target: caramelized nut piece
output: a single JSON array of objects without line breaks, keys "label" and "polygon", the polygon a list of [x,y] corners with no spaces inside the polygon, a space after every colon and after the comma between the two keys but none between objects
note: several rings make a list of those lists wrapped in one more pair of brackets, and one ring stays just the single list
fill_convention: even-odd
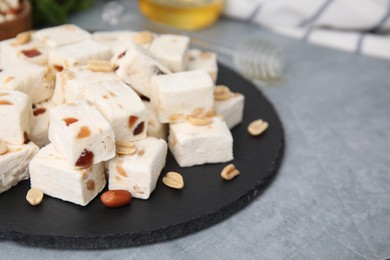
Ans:
[{"label": "caramelized nut piece", "polygon": [[77,137],[79,139],[85,138],[91,135],[91,131],[89,127],[87,126],[82,126],[80,129],[78,134]]},{"label": "caramelized nut piece", "polygon": [[117,141],[116,144],[116,153],[120,155],[132,155],[136,153],[137,152],[137,148],[135,144],[129,141]]},{"label": "caramelized nut piece", "polygon": [[94,72],[109,72],[114,71],[115,65],[112,63],[106,60],[88,60],[87,65],[88,69]]},{"label": "caramelized nut piece", "polygon": [[21,32],[23,33],[19,33],[15,38],[15,44],[18,45],[26,44],[26,43],[30,42],[31,38],[31,33],[29,32]]},{"label": "caramelized nut piece", "polygon": [[38,189],[34,188],[31,188],[28,192],[26,196],[26,200],[33,206],[39,205],[42,202],[43,196],[44,195],[42,191]]},{"label": "caramelized nut piece", "polygon": [[177,189],[182,189],[184,186],[184,182],[183,178],[179,173],[175,172],[168,172],[163,178],[162,180],[165,185],[172,188]]},{"label": "caramelized nut piece", "polygon": [[126,172],[123,167],[123,161],[121,160],[119,161],[118,161],[116,166],[116,170],[118,173],[120,175],[124,177],[128,177],[128,176]]},{"label": "caramelized nut piece", "polygon": [[147,31],[143,31],[138,33],[133,36],[133,41],[136,43],[141,45],[149,43],[153,41],[153,34],[151,32]]},{"label": "caramelized nut piece", "polygon": [[212,118],[206,117],[194,117],[190,116],[189,118],[188,116],[188,121],[193,125],[197,126],[201,126],[210,125],[212,122]]},{"label": "caramelized nut piece", "polygon": [[0,105],[13,105],[13,103],[7,100],[0,100]]},{"label": "caramelized nut piece", "polygon": [[261,118],[250,123],[247,130],[253,136],[258,136],[261,134],[268,128],[269,124],[265,121],[264,122]]},{"label": "caramelized nut piece", "polygon": [[173,114],[169,115],[168,119],[169,123],[174,123],[182,120],[186,117],[182,114]]},{"label": "caramelized nut piece", "polygon": [[8,151],[8,147],[6,143],[4,141],[0,141],[0,155],[4,154]]},{"label": "caramelized nut piece", "polygon": [[121,207],[129,204],[132,198],[132,196],[130,192],[126,190],[110,190],[103,193],[100,198],[102,202],[105,206],[114,208],[119,207]]},{"label": "caramelized nut piece", "polygon": [[65,122],[66,126],[68,126],[74,123],[78,122],[78,119],[71,117],[67,117],[69,118],[64,118],[63,121]]},{"label": "caramelized nut piece", "polygon": [[232,94],[230,90],[227,86],[221,85],[214,87],[214,99],[217,100],[227,100],[227,99],[231,98]]},{"label": "caramelized nut piece", "polygon": [[221,177],[226,180],[230,180],[234,178],[235,177],[241,173],[236,169],[234,164],[230,164],[226,166],[225,166],[221,172]]}]

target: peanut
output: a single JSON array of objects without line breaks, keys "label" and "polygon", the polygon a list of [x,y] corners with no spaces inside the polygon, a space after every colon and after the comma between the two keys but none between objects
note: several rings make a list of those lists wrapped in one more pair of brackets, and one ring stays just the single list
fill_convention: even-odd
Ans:
[{"label": "peanut", "polygon": [[104,60],[88,60],[87,65],[88,69],[94,72],[109,72],[114,71],[115,65],[112,63],[108,61]]},{"label": "peanut", "polygon": [[149,43],[153,41],[153,35],[152,33],[147,31],[143,31],[138,33],[133,36],[133,41],[136,43],[141,45]]},{"label": "peanut", "polygon": [[189,118],[188,116],[188,121],[192,124],[196,126],[201,126],[210,125],[212,122],[212,118],[208,117],[194,117],[190,116]]},{"label": "peanut", "polygon": [[26,196],[26,200],[33,206],[39,205],[42,202],[43,196],[44,195],[42,191],[38,189],[34,188],[31,188],[28,192]]},{"label": "peanut", "polygon": [[106,206],[112,208],[121,207],[129,204],[132,198],[132,196],[130,192],[126,190],[110,190],[103,193],[100,198],[102,203]]},{"label": "peanut", "polygon": [[226,180],[230,180],[234,178],[235,177],[241,173],[235,168],[234,164],[230,164],[226,166],[225,166],[221,172],[221,177]]},{"label": "peanut", "polygon": [[14,42],[16,45],[20,45],[25,44],[29,42],[30,42],[31,38],[31,33],[29,32],[21,32],[23,33],[19,33],[15,38],[15,42]]},{"label": "peanut", "polygon": [[226,100],[230,98],[231,98],[232,94],[230,90],[227,86],[221,85],[214,87],[214,99],[219,101]]},{"label": "peanut", "polygon": [[165,185],[172,188],[177,189],[182,189],[184,186],[184,182],[183,178],[179,173],[175,172],[168,172],[166,175],[162,180]]},{"label": "peanut", "polygon": [[253,136],[258,136],[261,134],[268,128],[269,124],[265,121],[264,122],[261,118],[250,123],[247,129],[249,133]]},{"label": "peanut", "polygon": [[8,147],[6,143],[5,142],[0,140],[0,155],[4,154],[8,151]]},{"label": "peanut", "polygon": [[135,144],[129,141],[117,141],[116,144],[116,153],[120,155],[132,155],[136,153],[137,152],[137,148]]}]

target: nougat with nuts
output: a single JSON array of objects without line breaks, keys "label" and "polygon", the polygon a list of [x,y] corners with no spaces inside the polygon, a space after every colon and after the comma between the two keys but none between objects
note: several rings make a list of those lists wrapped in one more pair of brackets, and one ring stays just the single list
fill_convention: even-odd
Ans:
[{"label": "nougat with nuts", "polygon": [[39,149],[34,143],[30,142],[27,144],[17,145],[13,145],[0,141],[0,146],[1,151],[0,156],[0,193],[4,192],[8,190],[13,186],[14,186],[21,181],[29,178],[28,165]]},{"label": "nougat with nuts", "polygon": [[214,53],[206,51],[195,49],[190,49],[188,52],[188,61],[186,70],[197,70],[202,69],[207,71],[215,84],[215,81],[216,83],[218,72],[217,55]]},{"label": "nougat with nuts", "polygon": [[53,95],[54,87],[54,74],[51,69],[47,67],[34,64],[24,63],[26,62],[9,65],[0,69],[0,89],[16,90],[24,93],[30,96],[32,103],[38,103],[44,101],[48,99]]},{"label": "nougat with nuts", "polygon": [[233,159],[233,139],[230,131],[223,119],[219,117],[213,117],[209,125],[195,125],[189,122],[170,124],[168,141],[170,150],[174,156],[178,164],[182,167],[187,167],[196,165],[200,165],[208,163],[220,163],[230,161]]},{"label": "nougat with nuts", "polygon": [[46,101],[38,103],[33,105],[33,115],[35,120],[35,124],[31,133],[29,136],[29,139],[34,142],[37,146],[42,147],[46,145],[50,142],[48,138],[48,130],[50,122],[50,109],[54,107],[55,106],[51,100],[47,101]]},{"label": "nougat with nuts", "polygon": [[1,119],[0,128],[0,139],[8,143],[13,144],[20,145],[28,142],[28,137],[31,133],[33,129],[34,125],[34,120],[32,108],[31,98],[22,92],[6,90],[0,89],[0,121]]},{"label": "nougat with nuts", "polygon": [[111,49],[108,47],[92,40],[85,40],[77,43],[53,49],[49,51],[48,62],[50,66],[59,72],[66,68],[83,65],[87,64],[88,60],[94,59],[97,60],[109,60],[111,57]]},{"label": "nougat with nuts", "polygon": [[85,66],[76,67],[65,69],[59,73],[56,74],[56,79],[55,88],[52,99],[54,103],[58,105],[69,102],[74,102],[79,100],[83,100],[86,98],[85,93],[86,89],[91,87],[95,83],[102,81],[113,79],[118,79],[114,72],[96,72],[92,71]]},{"label": "nougat with nuts", "polygon": [[134,43],[130,42],[128,48],[121,53],[114,56],[111,61],[116,65],[116,73],[121,80],[128,84],[139,93],[149,98],[151,94],[150,83],[152,76],[170,74],[171,72],[168,68],[149,52],[142,47]]},{"label": "nougat with nuts", "polygon": [[73,167],[82,168],[87,168],[94,164],[111,159],[115,156],[115,136],[112,127],[96,108],[92,103],[84,101],[60,105],[51,109],[50,114],[49,139],[54,146],[66,159]]},{"label": "nougat with nuts", "polygon": [[66,24],[60,26],[42,29],[33,34],[33,39],[37,40],[45,44],[50,47],[55,48],[80,42],[91,38],[91,34],[83,29],[75,25]]},{"label": "nougat with nuts", "polygon": [[156,109],[160,122],[165,123],[183,122],[186,115],[191,115],[194,111],[198,111],[202,110],[205,114],[213,108],[214,101],[213,92],[214,86],[212,80],[206,71],[201,70],[182,72],[172,74],[153,77],[151,83],[151,102]]},{"label": "nougat with nuts", "polygon": [[167,152],[167,143],[163,140],[152,137],[148,137],[145,139],[134,142],[136,148],[136,152],[130,155],[118,156],[108,162],[109,178],[109,190],[126,190],[130,192],[134,198],[148,199],[155,188],[159,176],[165,165]]},{"label": "nougat with nuts", "polygon": [[75,169],[51,143],[41,149],[31,162],[29,167],[31,187],[41,190],[46,195],[83,206],[87,205],[91,201],[102,191],[106,184],[103,163],[94,164],[84,169]]},{"label": "nougat with nuts", "polygon": [[187,55],[188,57],[188,51],[190,40],[188,36],[174,35],[166,34],[156,36],[150,44],[149,50],[152,54],[164,62],[172,72],[178,72],[186,70],[188,60]]},{"label": "nougat with nuts", "polygon": [[145,139],[148,125],[147,116],[147,110],[140,98],[132,89],[121,81],[115,79],[111,80],[101,81],[90,85],[90,86],[86,91],[86,99],[95,105],[96,107],[111,125],[114,131],[116,140],[117,142],[130,141]]}]

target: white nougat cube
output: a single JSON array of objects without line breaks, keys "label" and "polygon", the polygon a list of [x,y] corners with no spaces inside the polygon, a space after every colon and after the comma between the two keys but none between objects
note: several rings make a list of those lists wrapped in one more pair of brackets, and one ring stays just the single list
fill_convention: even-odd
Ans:
[{"label": "white nougat cube", "polygon": [[48,47],[40,41],[34,40],[24,44],[15,44],[15,39],[12,39],[5,41],[0,45],[1,59],[1,66],[4,67],[15,64],[18,64],[22,62],[29,62],[37,64],[42,66],[47,64],[48,58]]},{"label": "white nougat cube", "polygon": [[28,166],[31,160],[35,155],[39,149],[34,143],[30,142],[27,144],[19,145],[15,145],[7,144],[9,150],[4,154],[0,155],[0,193],[4,192],[8,190],[13,186],[14,186],[21,181],[29,178]]},{"label": "white nougat cube", "polygon": [[108,162],[109,174],[109,190],[114,190],[118,189],[127,190],[131,193],[133,197],[143,199],[148,199],[150,195],[156,187],[156,183],[161,172],[165,165],[167,152],[167,145],[165,141],[161,139],[157,139],[152,137],[149,137],[143,140],[135,142],[137,149],[137,153],[133,155],[117,156]]},{"label": "white nougat cube", "polygon": [[214,96],[213,91],[214,85],[209,75],[203,70],[197,70],[158,76],[153,77],[151,81],[151,102],[156,109],[161,123],[176,122],[176,115],[188,115],[201,108],[205,113],[213,108],[214,100]]},{"label": "white nougat cube", "polygon": [[112,61],[117,67],[116,72],[119,78],[129,85],[138,92],[146,97],[150,97],[150,81],[153,75],[162,75],[171,73],[169,69],[167,68],[154,57],[146,50],[142,47],[134,43],[129,43],[127,50],[115,56]]},{"label": "white nougat cube", "polygon": [[217,79],[218,70],[217,59],[217,55],[214,53],[206,51],[204,51],[196,49],[190,49],[188,53],[188,59],[187,70],[191,71],[192,70],[196,70],[203,69],[207,71],[215,83]]},{"label": "white nougat cube", "polygon": [[114,79],[118,79],[114,72],[94,72],[90,70],[85,66],[76,67],[65,69],[59,73],[56,74],[56,79],[55,88],[52,99],[54,103],[58,105],[69,102],[73,102],[85,99],[85,90],[95,83],[102,81]]},{"label": "white nougat cube", "polygon": [[50,109],[55,106],[51,100],[39,103],[33,105],[33,113],[35,120],[35,124],[31,133],[29,136],[29,139],[34,142],[37,146],[42,147],[46,145],[50,142],[48,138],[48,132],[50,121]]},{"label": "white nougat cube", "polygon": [[8,143],[13,144],[20,145],[26,142],[34,126],[34,120],[33,116],[31,99],[25,94],[21,92],[16,91],[2,90],[0,88],[0,116],[1,120],[0,127],[0,139]]},{"label": "white nougat cube", "polygon": [[157,112],[153,105],[148,101],[143,101],[144,104],[147,109],[148,113],[148,119],[147,136],[158,138],[166,140],[167,139],[168,129],[168,124],[161,123],[158,118]]},{"label": "white nougat cube", "polygon": [[0,72],[0,89],[14,90],[22,92],[28,95],[33,103],[38,103],[50,98],[52,96],[54,89],[54,75],[52,71],[47,67],[41,66],[35,64],[23,63],[19,63],[4,67]]},{"label": "white nougat cube", "polygon": [[147,111],[139,96],[128,86],[120,80],[114,79],[116,80],[107,80],[92,84],[89,88],[86,89],[86,99],[95,105],[101,113],[111,125],[115,134],[116,141],[134,141],[143,139],[146,137],[147,123]]},{"label": "white nougat cube", "polygon": [[204,126],[195,126],[187,122],[182,123],[170,124],[170,130],[168,139],[169,141],[169,148],[178,163],[182,167],[187,167],[195,165],[200,165],[208,163],[220,163],[229,161],[233,159],[233,139],[230,131],[225,122],[219,117],[214,117],[212,124]]},{"label": "white nougat cube", "polygon": [[93,105],[84,101],[60,105],[51,109],[50,114],[49,139],[60,153],[62,153],[72,167],[86,168],[93,164],[108,160],[115,156],[115,138],[113,129],[107,121]]},{"label": "white nougat cube", "polygon": [[72,44],[86,40],[91,38],[91,34],[88,32],[74,25],[62,25],[60,26],[54,27],[38,30],[33,36],[33,38],[42,42],[49,46],[54,48],[66,45]]},{"label": "white nougat cube", "polygon": [[244,95],[243,95],[239,93],[233,93],[231,98],[224,100],[215,100],[214,106],[215,110],[216,113],[222,115],[229,129],[231,129],[242,121],[244,109]]},{"label": "white nougat cube", "polygon": [[29,167],[30,171],[30,175],[31,187],[41,190],[46,195],[83,206],[87,205],[91,201],[102,191],[106,184],[103,163],[94,164],[85,169],[76,169],[60,154],[51,143],[41,149],[31,162]]},{"label": "white nougat cube", "polygon": [[92,40],[86,40],[74,44],[61,47],[51,50],[49,53],[48,63],[54,68],[60,71],[64,68],[67,68],[75,66],[86,65],[88,60],[92,59],[103,60],[109,60],[111,57],[111,52],[110,48],[106,46],[96,42]]},{"label": "white nougat cube", "polygon": [[172,35],[166,34],[164,35],[160,35],[154,38],[149,48],[149,51],[158,58],[167,64],[169,69],[174,72],[179,72],[185,70],[187,63],[187,54],[189,46],[190,40],[188,36]]}]

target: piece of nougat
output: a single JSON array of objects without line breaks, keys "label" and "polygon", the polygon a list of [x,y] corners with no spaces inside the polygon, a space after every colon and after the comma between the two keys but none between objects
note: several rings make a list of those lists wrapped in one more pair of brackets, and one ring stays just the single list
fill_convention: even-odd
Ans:
[{"label": "piece of nougat", "polygon": [[242,121],[244,109],[244,95],[243,95],[239,93],[232,93],[231,97],[225,100],[215,100],[214,106],[215,110],[216,113],[222,115],[229,129],[231,129]]},{"label": "piece of nougat", "polygon": [[83,169],[79,169],[75,168],[60,154],[51,143],[41,149],[31,162],[29,167],[30,171],[30,175],[31,187],[41,190],[46,195],[83,206],[87,205],[91,201],[102,191],[106,184],[103,163],[94,164],[87,168]]},{"label": "piece of nougat", "polygon": [[68,24],[39,30],[35,33],[34,32],[33,38],[40,41],[44,43],[48,46],[54,48],[66,45],[72,44],[86,40],[91,38],[91,34],[77,26]]},{"label": "piece of nougat", "polygon": [[38,103],[48,99],[52,96],[54,89],[54,81],[55,77],[52,71],[48,67],[40,66],[35,64],[23,63],[19,63],[17,64],[9,65],[0,70],[0,89],[14,90],[22,92],[30,96],[32,103]]},{"label": "piece of nougat", "polygon": [[94,164],[111,159],[115,156],[115,139],[114,132],[111,126],[95,107],[90,102],[80,101],[76,103],[69,103],[57,106],[51,109],[50,114],[49,139],[55,147],[67,160],[72,167],[87,168]]},{"label": "piece of nougat", "polygon": [[206,113],[212,109],[214,102],[213,91],[214,85],[209,75],[203,70],[199,70],[195,71],[190,71],[158,76],[153,77],[151,81],[151,102],[156,109],[161,123],[169,123],[184,121],[184,116],[192,114],[196,110],[201,110]]},{"label": "piece of nougat", "polygon": [[150,195],[156,187],[156,183],[162,170],[165,165],[167,152],[167,145],[165,141],[161,139],[157,139],[153,137],[148,137],[145,139],[133,143],[137,146],[137,151],[134,155],[117,156],[108,162],[109,174],[109,190],[121,189],[130,191],[133,197],[143,199],[148,199]]},{"label": "piece of nougat", "polygon": [[46,145],[50,142],[48,138],[48,130],[50,122],[50,109],[55,106],[51,100],[39,103],[33,105],[33,113],[35,120],[35,124],[33,128],[33,130],[29,136],[29,139],[34,142],[37,146],[42,147]]},{"label": "piece of nougat", "polygon": [[34,40],[29,41],[23,44],[16,44],[16,39],[11,39],[3,42],[0,46],[2,59],[1,60],[1,66],[4,67],[26,61],[29,62],[44,66],[47,65],[48,57],[48,47],[40,41]]},{"label": "piece of nougat", "polygon": [[190,49],[188,53],[188,57],[187,70],[191,71],[192,70],[196,70],[203,69],[207,71],[215,83],[217,79],[218,70],[217,59],[217,55],[214,53],[206,51],[204,51],[196,49]]},{"label": "piece of nougat", "polygon": [[69,102],[73,102],[85,99],[85,90],[95,83],[102,81],[114,79],[119,79],[114,72],[94,72],[90,70],[85,66],[80,66],[82,67],[77,67],[65,69],[59,73],[56,74],[56,79],[55,88],[52,99],[54,103],[58,105]]},{"label": "piece of nougat", "polygon": [[5,90],[0,89],[0,116],[1,120],[0,127],[0,139],[6,142],[11,144],[20,145],[28,141],[28,137],[32,131],[34,125],[34,121],[32,109],[32,105],[30,97],[23,93],[22,92]]},{"label": "piece of nougat", "polygon": [[53,49],[49,53],[48,62],[52,67],[58,71],[62,71],[65,67],[66,68],[77,66],[86,65],[88,60],[92,59],[101,60],[108,60],[112,57],[110,48],[106,46],[96,42],[92,40],[85,40],[77,43]]},{"label": "piece of nougat", "polygon": [[39,149],[33,142],[29,142],[28,144],[16,145],[7,144],[8,148],[7,152],[1,155],[0,156],[0,193],[4,192],[8,190],[13,186],[14,186],[21,181],[29,178],[28,166],[31,160],[35,155]]},{"label": "piece of nougat", "polygon": [[144,104],[147,109],[148,113],[148,119],[147,136],[158,138],[162,139],[167,140],[168,128],[168,124],[164,123],[161,123],[158,118],[158,116],[156,110],[152,104],[148,101],[143,101]]},{"label": "piece of nougat", "polygon": [[187,59],[189,45],[190,41],[189,37],[185,36],[164,34],[166,35],[160,35],[154,38],[149,48],[149,51],[158,58],[167,64],[169,69],[174,72],[179,72],[185,70],[187,65],[188,57]]},{"label": "piece of nougat", "polygon": [[101,113],[111,125],[114,131],[116,140],[117,142],[126,141],[134,141],[144,139],[146,135],[148,121],[147,120],[147,111],[139,96],[134,91],[134,90],[118,79],[108,80],[91,84],[89,88],[86,89],[86,99],[95,105]]},{"label": "piece of nougat", "polygon": [[182,167],[186,167],[196,165],[200,165],[208,163],[220,163],[229,161],[233,159],[233,139],[230,131],[225,122],[219,117],[214,117],[212,122],[210,125],[200,126],[195,126],[188,122],[180,123],[170,124],[169,137],[168,136],[170,150],[174,156],[178,164]]},{"label": "piece of nougat", "polygon": [[167,68],[154,57],[146,50],[142,47],[134,43],[130,43],[128,48],[123,52],[113,57],[112,61],[117,67],[116,73],[121,80],[128,84],[138,92],[146,97],[150,97],[150,81],[153,76],[158,75],[162,75],[171,73],[169,69]]}]

